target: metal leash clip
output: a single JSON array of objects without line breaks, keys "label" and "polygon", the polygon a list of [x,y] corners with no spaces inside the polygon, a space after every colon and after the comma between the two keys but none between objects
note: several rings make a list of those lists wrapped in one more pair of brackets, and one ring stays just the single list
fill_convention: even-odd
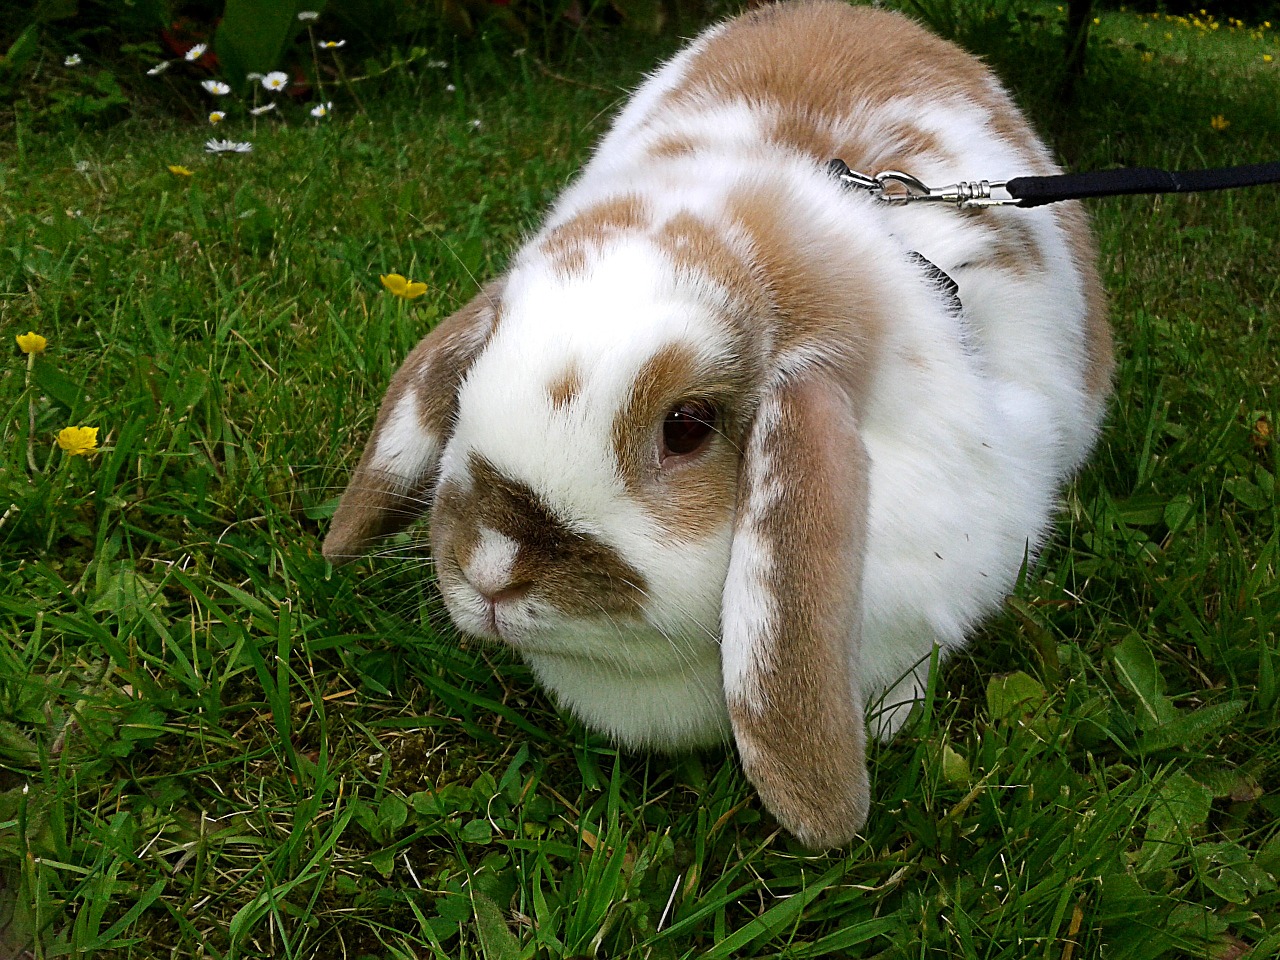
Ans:
[{"label": "metal leash clip", "polygon": [[884,171],[872,176],[852,171],[844,161],[835,158],[828,165],[829,172],[847,186],[868,191],[876,199],[886,203],[902,205],[918,202],[933,202],[953,204],[960,208],[1008,205],[1015,205],[1020,201],[1008,193],[1005,182],[974,181],[962,182],[939,188],[931,188],[914,176],[898,171]]}]

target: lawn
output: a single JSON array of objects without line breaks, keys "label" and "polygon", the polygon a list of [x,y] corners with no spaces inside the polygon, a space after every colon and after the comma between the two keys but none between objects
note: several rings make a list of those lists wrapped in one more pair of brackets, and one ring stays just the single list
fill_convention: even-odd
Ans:
[{"label": "lawn", "polygon": [[[328,118],[296,105],[215,134],[253,142],[252,153],[205,154],[205,121],[140,112],[111,126],[12,112],[0,143],[0,450],[0,956],[241,957],[639,957],[1259,958],[1280,955],[1280,442],[1280,189],[1091,201],[1118,342],[1116,394],[1101,447],[1065,497],[1059,532],[997,618],[940,674],[916,720],[892,743],[872,750],[873,806],[865,836],[846,850],[809,856],[762,813],[730,750],[672,759],[622,753],[558,711],[514,657],[457,639],[431,586],[429,561],[403,541],[361,564],[329,570],[317,547],[391,373],[422,333],[493,275],[587,153],[627,89],[678,40],[593,31],[551,64],[495,40],[420,62],[356,92],[335,88]],[[1280,159],[1280,33],[1267,26],[1107,12],[1094,27],[1090,68],[1072,104],[1059,102],[1054,74],[1063,15],[1054,5],[982,14],[929,7],[998,68],[1072,170],[1136,164],[1184,168]],[[74,456],[55,441],[65,427],[97,427],[95,450]],[[395,298],[378,279],[394,271],[428,286],[415,300]],[[15,339],[31,330],[46,339],[43,352],[24,353]]]}]

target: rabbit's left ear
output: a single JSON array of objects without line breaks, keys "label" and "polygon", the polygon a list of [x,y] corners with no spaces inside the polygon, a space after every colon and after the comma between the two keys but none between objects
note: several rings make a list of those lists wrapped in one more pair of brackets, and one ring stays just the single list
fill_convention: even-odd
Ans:
[{"label": "rabbit's left ear", "polygon": [[358,558],[384,536],[405,529],[430,507],[429,493],[456,410],[458,387],[497,323],[501,280],[485,286],[470,302],[442,322],[418,344],[392,378],[364,453],[339,503],[322,548],[323,556],[336,565]]},{"label": "rabbit's left ear", "polygon": [[744,450],[733,545],[723,601],[722,654],[725,691],[735,737],[745,771],[769,811],[808,848],[819,849],[846,844],[865,823],[869,802],[863,706],[855,673],[862,622],[862,574],[868,511],[868,459],[847,392],[819,370],[810,370],[765,392]]}]

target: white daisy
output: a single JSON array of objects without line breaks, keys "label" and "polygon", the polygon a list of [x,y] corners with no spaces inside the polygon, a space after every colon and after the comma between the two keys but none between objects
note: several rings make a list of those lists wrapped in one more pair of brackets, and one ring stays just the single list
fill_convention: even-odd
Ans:
[{"label": "white daisy", "polygon": [[476,130],[480,129],[482,125],[482,121],[478,118],[470,121],[470,127]]},{"label": "white daisy", "polygon": [[75,67],[81,64],[82,60],[79,54],[70,54],[64,60],[64,66],[69,67]]},{"label": "white daisy", "polygon": [[162,73],[170,67],[172,61],[164,61],[147,70],[147,75],[154,76]]},{"label": "white daisy", "polygon": [[314,21],[319,18],[319,13],[315,11],[301,11],[297,13],[297,20],[304,22],[309,22]]},{"label": "white daisy", "polygon": [[445,86],[445,90],[448,92],[456,92],[456,86],[451,83]]},{"label": "white daisy", "polygon": [[212,124],[216,124],[222,121],[226,117],[226,113],[223,111],[214,111],[209,114],[209,122]]},{"label": "white daisy", "polygon": [[185,54],[185,60],[190,61],[198,60],[206,51],[208,45],[204,43],[199,43],[192,46]]},{"label": "white daisy", "polygon": [[264,74],[257,72],[251,72],[246,75],[246,80],[251,83],[263,80]]},{"label": "white daisy", "polygon": [[221,81],[215,80],[204,80],[200,85],[208,92],[217,96],[222,96],[230,93],[231,89],[229,85]]},{"label": "white daisy", "polygon": [[443,60],[429,60],[426,64],[427,68],[438,69],[442,69],[448,67],[448,62]]},{"label": "white daisy", "polygon": [[276,109],[276,105],[275,102],[269,102],[261,106],[249,109],[249,113],[254,116],[259,116]]},{"label": "white daisy", "polygon": [[318,47],[325,49],[338,49],[344,47],[346,43],[345,39],[334,41],[318,41]]},{"label": "white daisy", "polygon": [[284,89],[288,83],[288,75],[281,71],[272,71],[264,76],[261,81],[264,88],[270,91],[279,91]]},{"label": "white daisy", "polygon": [[318,104],[312,108],[311,107],[310,113],[312,116],[317,118],[326,116],[332,108],[332,102],[325,102],[327,103]]},{"label": "white daisy", "polygon": [[211,139],[205,143],[206,152],[215,154],[235,152],[236,153],[248,153],[252,151],[252,144],[249,142],[238,142],[230,140],[223,140]]}]

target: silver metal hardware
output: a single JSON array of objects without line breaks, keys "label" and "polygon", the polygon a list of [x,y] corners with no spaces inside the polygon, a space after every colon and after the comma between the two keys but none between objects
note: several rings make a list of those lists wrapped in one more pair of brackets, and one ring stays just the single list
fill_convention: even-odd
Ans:
[{"label": "silver metal hardware", "polygon": [[914,176],[898,171],[888,170],[869,176],[851,170],[842,164],[842,169],[832,169],[841,182],[853,188],[867,190],[873,198],[889,204],[904,205],[917,202],[933,202],[955,204],[960,208],[1008,205],[1016,205],[1019,201],[1008,193],[1005,181],[966,181],[938,188],[931,188]]}]

